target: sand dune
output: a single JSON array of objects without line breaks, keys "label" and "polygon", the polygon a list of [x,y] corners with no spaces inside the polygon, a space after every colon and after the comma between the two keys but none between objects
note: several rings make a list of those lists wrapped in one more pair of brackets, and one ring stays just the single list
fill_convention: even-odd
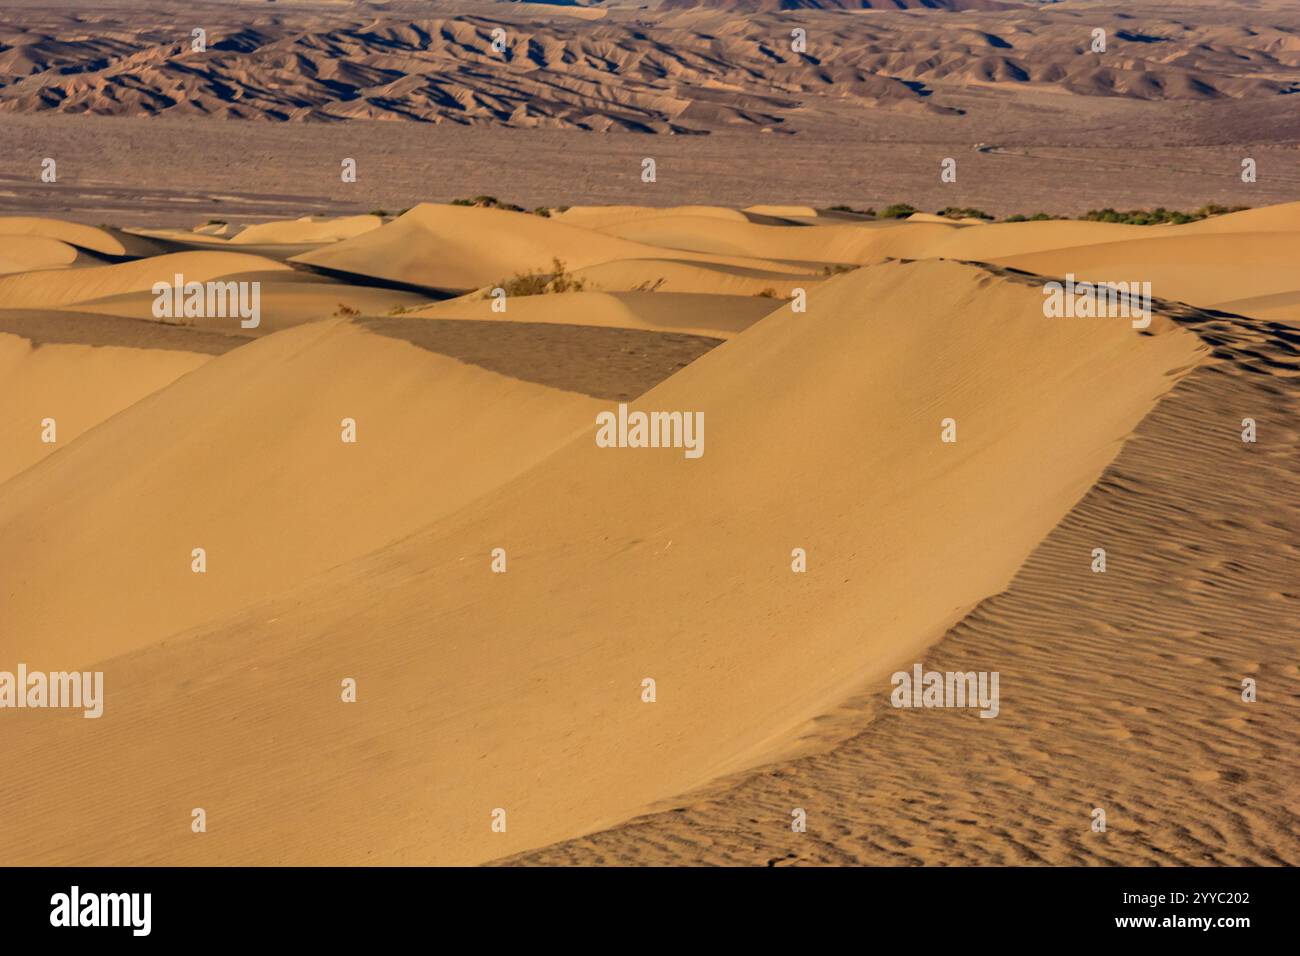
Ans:
[{"label": "sand dune", "polygon": [[115,256],[126,255],[126,249],[120,240],[104,229],[56,219],[38,217],[0,216],[0,236],[13,236],[36,237],[61,241],[69,245]]},{"label": "sand dune", "polygon": [[[0,524],[5,542],[0,562],[5,580],[22,584],[6,605],[8,623],[0,654],[48,663],[96,660],[140,648],[284,589],[348,558],[365,553],[471,500],[528,467],[586,424],[596,404],[591,398],[512,381],[345,323],[330,322],[296,328],[230,352],[127,410],[0,489]],[[211,566],[206,576],[191,573],[191,550],[205,547]],[[341,442],[341,419],[356,419],[358,444]],[[98,571],[69,581],[57,568],[84,564]],[[528,429],[517,429],[519,415],[527,415]],[[509,455],[487,453],[504,444]]]},{"label": "sand dune", "polygon": [[371,215],[320,219],[309,217],[287,222],[271,222],[249,226],[230,238],[231,244],[282,243],[301,243],[326,242],[352,238],[372,231],[383,225],[383,220],[379,217]]},{"label": "sand dune", "polygon": [[[34,346],[28,339],[5,332],[0,323],[0,458],[0,484],[68,445],[86,431],[203,364],[209,356],[187,351],[154,352],[131,348],[65,344]],[[55,420],[54,444],[42,441],[43,423],[47,419]]]},{"label": "sand dune", "polygon": [[31,236],[10,236],[0,235],[0,275],[71,265],[78,259],[78,252],[73,246],[56,239]]},{"label": "sand dune", "polygon": [[1282,233],[1230,232],[1231,256],[1226,253],[1223,237],[1215,234],[1161,235],[1157,232],[1154,237],[994,258],[994,262],[1043,275],[1062,276],[1072,271],[1080,281],[1150,281],[1155,296],[1207,307],[1218,302],[1300,290],[1300,232]]},{"label": "sand dune", "polygon": [[1152,239],[1154,227],[1099,222],[1052,220],[1008,223],[989,223],[974,229],[953,230],[936,238],[925,247],[925,257],[986,261],[994,261],[1013,256],[1137,239]]},{"label": "sand dune", "polygon": [[1214,303],[1214,308],[1241,315],[1251,316],[1262,320],[1282,322],[1294,325],[1300,325],[1300,290],[1244,298]]},{"label": "sand dune", "polygon": [[[31,261],[0,281],[0,575],[7,583],[0,660],[105,670],[111,719],[87,722],[56,711],[24,711],[22,733],[0,733],[0,765],[13,769],[0,809],[12,834],[3,863],[244,864],[563,862],[1045,863],[1296,862],[1296,841],[1269,802],[1293,777],[1294,720],[1280,708],[1241,716],[1232,698],[1240,674],[1259,674],[1282,696],[1300,679],[1292,661],[1295,409],[1296,203],[1164,228],[1067,221],[988,224],[855,220],[796,206],[573,209],[551,217],[427,203],[384,225],[375,217],[273,222],[195,239],[211,246],[91,266],[99,236],[31,220],[11,247]],[[881,691],[892,671],[920,660],[956,670],[1002,670],[1006,684],[1001,719],[895,712]],[[150,286],[175,274],[262,282],[263,328],[153,321]],[[1160,302],[1149,330],[1122,319],[1045,319],[1042,282],[1071,272],[1083,279],[1152,281],[1155,293],[1223,311]],[[704,413],[704,452],[596,447],[595,414],[624,400],[637,409]],[[496,314],[483,289],[560,257],[583,291],[513,294]],[[1084,842],[1093,801],[1116,808],[1114,842]],[[1229,823],[1174,826],[1193,804],[1213,807]],[[1102,541],[1116,573],[1093,576],[1087,558]],[[790,805],[810,808],[810,835],[789,831]],[[1254,415],[1266,440],[1244,447],[1237,430]],[[58,445],[39,442],[44,417],[58,419]],[[192,807],[208,810],[209,833],[189,831]],[[358,680],[358,704],[339,700],[344,678]],[[792,548],[807,549],[808,573],[791,572]],[[358,443],[340,441],[341,419],[356,419]],[[509,811],[506,834],[488,828],[496,807]],[[206,549],[207,573],[192,573],[193,548]],[[656,703],[641,702],[644,678],[656,680]],[[294,268],[276,258],[309,241]],[[507,554],[507,573],[492,573],[493,549]],[[785,300],[806,289],[806,313]],[[951,417],[958,442],[939,440]]]},{"label": "sand dune", "polygon": [[1173,227],[1179,235],[1280,232],[1300,232],[1300,201],[1239,211]]},{"label": "sand dune", "polygon": [[906,224],[886,223],[841,224],[793,227],[719,221],[711,216],[670,215],[645,217],[597,228],[600,232],[652,246],[725,256],[754,256],[790,262],[829,263],[865,263],[889,257],[919,257],[941,238],[962,228],[951,222]]},{"label": "sand dune", "polygon": [[[1300,850],[1282,795],[1292,793],[1300,746],[1290,697],[1300,691],[1294,652],[1299,483],[1294,459],[1300,413],[1294,338],[1250,320],[1199,315],[1183,308],[1177,321],[1215,341],[1215,361],[1192,369],[1157,406],[1075,509],[1035,550],[1006,591],[984,602],[923,655],[927,668],[999,670],[1005,702],[997,720],[982,721],[968,713],[895,710],[887,704],[890,685],[880,681],[822,720],[808,732],[808,753],[673,801],[671,810],[511,859],[529,865],[904,865],[1295,866]],[[1245,408],[1267,426],[1269,438],[1250,446],[1240,441],[1238,415]],[[1245,704],[1240,690],[1246,676],[1275,689],[1277,706]],[[1111,561],[1107,574],[1092,574],[1086,557],[1103,544]],[[806,809],[808,833],[791,832],[790,808]],[[1091,832],[1094,807],[1107,812],[1107,833]]]},{"label": "sand dune", "polygon": [[[221,276],[223,281],[259,282],[259,324],[254,328],[243,328],[242,323],[219,317],[184,319],[186,326],[204,330],[244,336],[261,336],[322,318],[354,314],[379,315],[424,304],[429,296],[375,286],[363,286],[331,281],[309,273],[281,269],[268,271],[238,272]],[[157,322],[153,314],[155,296],[149,291],[132,291],[77,302],[63,307],[82,314],[95,313]]]},{"label": "sand dune", "polygon": [[792,271],[782,268],[766,269],[713,263],[684,261],[657,257],[640,259],[620,259],[576,270],[575,278],[585,283],[588,288],[608,293],[628,293],[643,292],[766,297],[789,299],[796,288],[812,289],[825,280],[826,276]]},{"label": "sand dune", "polygon": [[462,297],[404,313],[406,317],[450,318],[518,322],[558,323],[688,333],[726,339],[737,334],[779,307],[778,301],[758,296],[656,292],[578,292],[553,295],[516,297],[508,301],[506,313],[493,313],[491,300],[478,296]]},{"label": "sand dune", "polygon": [[744,212],[725,207],[711,206],[689,206],[663,207],[623,205],[619,206],[577,206],[553,213],[554,217],[563,222],[591,229],[598,229],[627,223],[649,217],[674,216],[690,216],[711,218],[729,222],[749,222]]},{"label": "sand dune", "polygon": [[0,309],[60,307],[126,293],[147,292],[158,282],[173,282],[176,274],[184,275],[186,281],[204,282],[241,273],[287,270],[287,266],[262,257],[238,253],[216,252],[185,252],[110,265],[82,268],[74,271],[54,269],[0,277]]},{"label": "sand dune", "polygon": [[[427,204],[418,206],[382,228],[294,258],[294,262],[344,275],[361,275],[451,292],[463,292],[488,286],[526,272],[550,272],[557,257],[570,271],[609,261],[662,256],[663,251],[647,244],[630,242],[541,217],[497,209]],[[782,268],[782,264],[745,256],[715,256],[680,251],[675,258],[758,268]]]},{"label": "sand dune", "polygon": [[[1037,287],[956,263],[868,267],[825,283],[803,317],[778,311],[644,395],[637,407],[701,409],[708,419],[707,454],[692,462],[673,449],[642,453],[595,448],[590,430],[495,493],[392,546],[219,623],[106,665],[123,704],[110,729],[71,734],[68,723],[35,714],[25,735],[0,739],[6,765],[32,767],[24,755],[43,752],[41,788],[19,787],[5,809],[26,824],[16,859],[64,860],[73,845],[81,861],[476,862],[586,832],[778,752],[804,724],[902,656],[919,652],[978,602],[1004,588],[1022,560],[1085,492],[1179,369],[1207,354],[1199,339],[1159,321],[1147,337],[1114,320],[1044,323]],[[167,391],[168,407],[189,407],[217,385],[221,364],[270,356],[278,340],[343,337],[343,328],[286,332],[212,363]],[[245,451],[221,460],[236,467],[280,420],[307,412],[260,401],[261,428],[226,436]],[[194,841],[183,816],[200,799],[221,826]],[[339,678],[357,676],[364,705],[338,704]],[[805,546],[818,573],[791,575],[790,548]],[[490,574],[487,555],[499,545],[512,556],[508,574]],[[959,444],[939,443],[940,418],[959,420]],[[71,450],[104,455],[109,428]],[[508,807],[509,833],[490,833],[489,813]],[[658,703],[640,702],[640,680],[658,680]],[[129,797],[108,783],[125,772],[139,785]],[[194,584],[185,567],[159,599]],[[47,617],[19,608],[24,623],[55,630]],[[80,787],[63,786],[72,746]],[[6,486],[6,504],[36,482]],[[373,443],[371,454],[391,454],[391,441]],[[27,473],[49,486],[50,466]],[[356,498],[334,502],[340,521]],[[279,535],[298,555],[305,542]],[[164,733],[152,715],[167,707]]]}]

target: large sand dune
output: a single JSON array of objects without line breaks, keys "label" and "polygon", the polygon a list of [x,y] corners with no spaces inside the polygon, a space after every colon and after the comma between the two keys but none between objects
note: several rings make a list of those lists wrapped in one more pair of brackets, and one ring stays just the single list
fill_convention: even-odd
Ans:
[{"label": "large sand dune", "polygon": [[[105,661],[122,710],[90,731],[95,744],[75,766],[82,787],[64,786],[66,748],[86,745],[86,732],[53,714],[35,714],[25,735],[0,738],[6,764],[29,767],[25,753],[44,752],[42,786],[19,788],[6,811],[27,823],[17,860],[65,860],[72,845],[82,861],[475,862],[585,832],[778,752],[804,724],[905,654],[917,653],[980,601],[1005,587],[1022,559],[1085,492],[1178,370],[1206,353],[1198,338],[1160,322],[1152,338],[1115,321],[1044,323],[1036,289],[962,264],[918,263],[867,268],[826,283],[802,317],[779,311],[646,394],[637,407],[703,409],[709,426],[704,458],[596,448],[589,424],[572,443],[492,494],[397,543],[230,618],[158,644],[161,632],[200,621],[196,600],[210,612],[268,594],[273,559],[251,543],[268,521],[266,497],[287,484],[302,508],[301,482],[231,477],[229,469],[287,451],[340,478],[324,454],[418,455],[395,435],[373,435],[371,444],[342,449],[318,399],[298,408],[245,396],[246,415],[224,404],[218,454],[231,504],[184,505],[202,492],[179,480],[123,478],[104,493],[148,500],[166,535],[137,560],[179,550],[175,574],[159,568],[157,598],[174,616],[137,609],[105,585],[75,607],[110,606],[135,626],[98,623],[95,641],[69,641],[34,590],[16,608],[31,657],[87,660],[141,647],[141,653]],[[209,364],[139,410],[175,419],[211,399],[232,360],[280,370],[282,343],[346,336],[345,328],[285,332]],[[319,515],[276,533],[281,579],[328,566]],[[186,552],[204,513],[228,565],[199,582],[209,594],[195,599]],[[49,467],[5,488],[4,504],[53,489]],[[222,824],[196,840],[187,827],[188,808],[201,803]],[[83,437],[63,462],[108,454],[110,430],[100,442]],[[343,529],[363,483],[348,497],[319,496]],[[790,548],[806,547],[818,574],[790,574]],[[358,678],[363,704],[338,703],[339,680]],[[486,824],[493,807],[509,807],[510,832],[493,835]],[[482,458],[505,455],[505,442],[478,431]],[[939,443],[940,419],[958,419],[959,443]],[[511,554],[507,575],[488,570],[493,546]],[[640,702],[641,678],[658,680],[658,703]],[[130,796],[108,783],[123,772],[138,784]],[[185,680],[185,661],[202,661],[202,674]],[[319,415],[321,437],[300,425]],[[203,460],[174,450],[163,460]]]},{"label": "large sand dune", "polygon": [[[1300,415],[1294,335],[1258,322],[1174,309],[1177,320],[1216,343],[1215,360],[1190,371],[1156,407],[1075,509],[1035,550],[1006,591],[989,599],[924,653],[925,665],[938,670],[997,669],[1003,684],[1003,711],[992,721],[968,713],[895,710],[887,705],[890,684],[879,681],[809,730],[806,756],[775,763],[672,802],[673,809],[512,859],[521,864],[925,865],[1294,866],[1300,859],[1290,798],[1300,755],[1293,698],[1300,688],[1295,652],[1300,484],[1294,461]],[[1239,415],[1249,409],[1271,436],[1255,446],[1241,442]],[[1241,684],[1248,678],[1275,690],[1271,706],[1244,703]],[[1093,574],[1088,559],[1099,545],[1109,552],[1108,572]],[[807,811],[807,833],[791,832],[790,811],[797,806]],[[1107,832],[1091,830],[1096,808],[1107,813]]]},{"label": "large sand dune", "polygon": [[[175,350],[162,352],[132,348],[95,346],[80,344],[48,344],[36,346],[26,338],[4,332],[0,324],[0,454],[0,484],[76,439],[79,435],[203,364],[207,356],[193,352]],[[54,419],[54,443],[42,440],[45,419]]]},{"label": "large sand dune", "polygon": [[405,313],[409,317],[456,318],[492,321],[555,323],[695,334],[717,338],[730,338],[779,307],[775,300],[756,295],[728,295],[717,293],[678,293],[657,291],[653,292],[577,292],[555,295],[518,297],[507,305],[507,312],[494,312],[492,299],[481,296],[462,297]]},{"label": "large sand dune", "polygon": [[[1285,233],[1247,233],[1171,235],[995,258],[997,263],[1044,275],[1063,275],[1072,271],[1080,281],[1104,282],[1149,281],[1154,295],[1206,307],[1228,301],[1300,290],[1300,231]],[[1225,255],[1225,243],[1231,243],[1232,256]]]},{"label": "large sand dune", "polygon": [[[317,323],[235,350],[138,404],[2,488],[0,519],[6,544],[0,562],[5,579],[20,586],[8,602],[1,653],[56,665],[61,660],[92,661],[156,643],[172,634],[266,597],[343,560],[367,552],[462,505],[523,470],[587,424],[596,403],[589,398],[509,380],[345,323]],[[205,548],[211,568],[204,576],[191,572],[191,550]],[[58,568],[98,565],[97,572],[67,580]],[[357,422],[357,444],[340,440],[345,417]],[[49,357],[71,374],[78,368],[68,359]],[[503,443],[511,447],[506,456],[490,451]],[[518,430],[518,416],[527,417],[528,430]],[[51,549],[51,539],[63,539],[65,548]]]},{"label": "large sand dune", "polygon": [[242,273],[288,270],[287,266],[258,256],[225,252],[186,252],[134,260],[118,264],[88,267],[74,270],[48,269],[0,277],[0,309],[62,307],[126,293],[148,293],[158,282],[173,283],[176,275],[183,275],[185,282],[205,282]]},{"label": "large sand dune", "polygon": [[461,292],[488,286],[527,272],[551,272],[556,259],[571,271],[610,261],[650,257],[662,257],[761,269],[782,269],[784,264],[760,258],[727,253],[714,256],[685,250],[668,255],[653,245],[627,241],[537,216],[498,209],[428,204],[419,205],[385,227],[293,258],[294,262],[339,274],[367,276],[436,290]]},{"label": "large sand dune", "polygon": [[[47,220],[11,226],[43,256],[60,243],[79,258],[0,275],[0,666],[103,669],[109,692],[100,721],[57,710],[1,713],[5,863],[884,862],[1298,862],[1280,795],[1294,784],[1295,717],[1279,706],[1241,714],[1233,691],[1241,675],[1259,675],[1279,701],[1294,688],[1295,441],[1296,206],[1252,210],[1176,227],[1062,221],[991,224],[869,220],[799,208],[576,208],[552,217],[427,203],[390,222],[271,222],[244,245],[212,235],[203,251],[113,254],[114,265],[82,261],[98,238]],[[146,321],[151,284],[177,273],[264,283],[268,320],[260,331]],[[956,670],[1003,670],[1001,717],[888,708],[888,674],[919,659]],[[1119,318],[1045,318],[1043,283],[1064,276],[1152,282],[1157,294],[1225,311],[1160,301],[1148,330]],[[623,400],[639,409],[704,413],[704,451],[597,447],[594,416]],[[482,294],[497,281],[550,268],[561,257],[583,289],[511,295],[502,314]],[[1111,844],[1082,843],[1094,800],[1118,810]],[[292,268],[262,249],[313,243]],[[810,808],[810,834],[789,831],[790,806]],[[1087,570],[1094,546],[1111,551],[1110,573]],[[45,416],[59,418],[58,444],[39,443]],[[1240,442],[1244,416],[1259,420],[1260,443]],[[208,833],[190,831],[192,808],[208,811]],[[1232,819],[1221,826],[1196,815],[1203,804]],[[792,549],[807,550],[807,573],[791,571]],[[342,419],[356,419],[357,443],[341,441]],[[339,699],[344,679],[357,680],[358,702]],[[489,829],[496,807],[509,813],[506,833]],[[207,572],[191,571],[193,548],[206,549]],[[656,680],[656,702],[641,701],[643,679]],[[985,819],[1005,807],[1019,823]]]}]

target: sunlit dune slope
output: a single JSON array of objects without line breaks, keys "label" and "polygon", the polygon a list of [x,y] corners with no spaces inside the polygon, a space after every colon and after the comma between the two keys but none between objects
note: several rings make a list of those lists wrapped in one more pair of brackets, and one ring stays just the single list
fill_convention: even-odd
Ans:
[{"label": "sunlit dune slope", "polygon": [[79,258],[76,248],[58,239],[30,236],[12,236],[0,235],[0,275],[43,269],[56,268],[73,264]]},{"label": "sunlit dune slope", "polygon": [[609,293],[643,292],[738,296],[770,296],[788,299],[796,288],[813,289],[823,281],[827,276],[779,269],[762,269],[717,263],[684,261],[658,257],[609,261],[577,270],[573,275],[589,289]]},{"label": "sunlit dune slope", "polygon": [[178,253],[135,260],[118,264],[88,267],[73,270],[57,269],[38,271],[0,277],[0,309],[23,308],[53,308],[131,292],[149,292],[156,282],[173,283],[178,273],[187,282],[203,282],[239,273],[288,270],[287,266],[259,256],[219,251]]},{"label": "sunlit dune slope", "polygon": [[113,256],[125,255],[127,251],[122,242],[105,229],[50,218],[38,217],[0,216],[0,236],[24,236],[59,240],[70,245]]},{"label": "sunlit dune slope", "polygon": [[779,269],[781,264],[743,256],[716,256],[685,252],[669,254],[651,245],[630,242],[554,219],[496,209],[425,203],[379,229],[293,258],[295,262],[341,273],[363,275],[445,291],[464,292],[508,280],[512,275],[534,271],[550,272],[557,257],[570,271],[613,260],[655,257],[721,262],[745,267]]},{"label": "sunlit dune slope", "polygon": [[1226,301],[1300,290],[1300,231],[1287,233],[1182,234],[1161,236],[1158,227],[1146,227],[1153,231],[1152,237],[996,258],[999,264],[1057,278],[1072,272],[1080,282],[1151,282],[1153,295],[1204,307]]},{"label": "sunlit dune slope", "polygon": [[926,257],[984,261],[991,261],[1015,255],[1135,239],[1154,238],[1153,227],[1111,223],[1064,220],[1049,220],[1007,223],[991,223],[967,229],[955,230],[938,237],[927,246],[924,253]]},{"label": "sunlit dune slope", "polygon": [[621,205],[605,205],[601,206],[575,206],[551,213],[558,221],[591,229],[600,229],[645,218],[673,215],[713,218],[722,221],[741,223],[749,221],[744,212],[727,207],[692,205],[688,206],[664,207]]},{"label": "sunlit dune slope", "polygon": [[347,239],[373,231],[383,225],[381,217],[370,215],[350,216],[352,217],[320,218],[306,217],[296,220],[271,222],[249,226],[230,239],[231,244],[282,243],[299,243],[324,242]]},{"label": "sunlit dune slope", "polygon": [[964,228],[952,223],[897,223],[893,222],[804,226],[779,226],[721,220],[713,217],[672,214],[639,218],[602,227],[598,231],[624,239],[662,248],[725,256],[755,256],[792,262],[845,263],[867,263],[889,257],[922,257],[936,241]]},{"label": "sunlit dune slope", "polygon": [[728,339],[779,307],[780,303],[773,299],[757,296],[699,294],[664,292],[575,292],[570,293],[512,297],[506,301],[506,312],[494,312],[491,299],[475,295],[445,301],[404,314],[411,317],[457,318],[522,322],[554,323],[681,332]]},{"label": "sunlit dune slope", "polygon": [[[979,601],[1005,587],[1023,559],[1093,483],[1135,425],[1184,368],[1207,354],[1198,338],[1157,319],[1146,336],[1119,320],[1045,320],[1037,285],[954,262],[871,266],[833,279],[812,293],[807,315],[778,311],[645,394],[636,408],[704,412],[705,454],[689,461],[679,449],[597,448],[591,417],[584,434],[513,481],[418,533],[221,622],[105,664],[115,716],[91,723],[56,713],[29,714],[25,734],[0,737],[0,764],[20,769],[0,811],[20,824],[11,841],[15,862],[474,863],[619,822],[659,801],[780,752],[808,720],[916,654]],[[278,507],[301,508],[309,484],[346,537],[371,485],[343,481],[344,466],[399,482],[467,426],[390,429],[365,417],[363,444],[343,450],[332,433],[344,402],[257,387],[256,368],[243,375],[247,394],[226,392],[217,360],[135,412],[196,465],[182,475],[161,451],[136,451],[147,462],[102,493],[100,512],[129,489],[134,520],[168,529],[147,553],[176,553],[177,565],[73,595],[72,606],[100,608],[110,628],[130,604],[112,589],[149,587],[155,601],[174,607],[235,587],[246,601],[268,566],[257,567],[256,537]],[[340,339],[347,358],[277,361],[277,336],[233,354],[281,375],[300,365],[385,395],[397,379],[390,354],[380,370],[344,329],[305,327],[282,337]],[[477,428],[471,457],[436,452],[439,470],[464,473],[496,459],[517,460],[517,442],[535,428],[536,409],[514,406],[513,432]],[[39,589],[19,605],[21,632],[34,648],[74,631],[75,620],[50,620],[52,595]],[[279,559],[302,569],[330,540],[279,518],[273,534]],[[234,525],[202,582],[188,573],[188,549],[202,520],[209,538]],[[74,517],[52,533],[63,567],[91,559]],[[429,407],[441,374],[403,381],[402,404]],[[221,414],[204,425],[166,426],[220,396]],[[98,529],[96,557],[108,566],[129,543]],[[104,441],[79,443],[89,460],[133,439],[100,428]],[[210,831],[196,839],[188,828],[191,807],[206,808]],[[215,470],[230,494],[221,508],[200,475]],[[359,703],[340,703],[340,681],[356,678]],[[791,573],[791,549],[807,549],[808,573]],[[490,572],[492,548],[509,553],[508,573]],[[956,419],[958,442],[940,443],[942,419]],[[508,811],[508,832],[490,831],[493,809]],[[6,554],[5,580],[32,559]],[[641,701],[643,679],[657,681],[656,703]],[[29,472],[47,487],[60,477],[49,467]],[[305,461],[291,476],[269,464]],[[349,497],[321,493],[346,483]]]},{"label": "sunlit dune slope", "polygon": [[1268,321],[1281,322],[1294,325],[1300,325],[1300,289],[1292,291],[1276,293],[1271,295],[1258,296],[1215,303],[1215,308],[1240,315],[1249,316]]},{"label": "sunlit dune slope", "polygon": [[[203,330],[250,336],[261,336],[302,323],[354,312],[369,315],[384,315],[395,309],[402,309],[425,304],[429,296],[378,286],[353,285],[328,280],[310,273],[280,269],[269,271],[235,273],[221,277],[222,281],[257,282],[259,315],[257,327],[244,327],[243,320],[216,316],[183,319],[185,326]],[[149,290],[122,293],[77,303],[65,307],[81,313],[93,313],[153,321],[155,297]]]},{"label": "sunlit dune slope", "polygon": [[[170,634],[249,604],[424,525],[526,469],[588,422],[596,400],[511,379],[336,321],[302,326],[230,351],[84,435],[0,488],[0,576],[9,586],[0,658],[61,668],[80,665],[155,643]],[[5,429],[37,432],[37,408],[24,399]],[[191,572],[191,552],[206,548],[208,573]],[[341,441],[343,418],[357,421],[357,444]],[[141,359],[156,377],[165,372],[148,352]]]},{"label": "sunlit dune slope", "polygon": [[[36,347],[26,338],[0,332],[0,435],[0,484],[73,441],[77,436],[208,361],[207,355],[177,350],[151,350],[117,347],[97,347],[81,344],[47,344]],[[53,444],[42,441],[46,419],[54,420]]]},{"label": "sunlit dune slope", "polygon": [[1292,202],[1239,211],[1173,227],[1180,234],[1218,234],[1272,232],[1300,232],[1300,202]]}]

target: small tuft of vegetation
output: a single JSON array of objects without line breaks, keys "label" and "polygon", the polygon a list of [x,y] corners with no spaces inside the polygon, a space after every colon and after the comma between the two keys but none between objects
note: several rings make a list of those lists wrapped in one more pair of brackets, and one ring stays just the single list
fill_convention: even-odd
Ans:
[{"label": "small tuft of vegetation", "polygon": [[950,206],[936,212],[937,215],[956,220],[965,219],[979,219],[988,221],[992,221],[994,217],[980,209],[969,207],[956,207]]},{"label": "small tuft of vegetation", "polygon": [[[508,297],[566,293],[584,291],[586,283],[568,271],[563,261],[557,257],[553,259],[552,268],[549,272],[540,270],[517,273],[510,279],[498,282],[495,286],[504,290]],[[483,298],[491,298],[491,289],[483,293]]]},{"label": "small tuft of vegetation", "polygon": [[876,217],[876,210],[873,208],[859,209],[843,204],[839,204],[828,207],[828,211],[843,212],[871,217]]},{"label": "small tuft of vegetation", "polygon": [[1138,210],[1118,211],[1109,207],[1099,210],[1090,210],[1081,218],[1087,221],[1095,221],[1142,225],[1172,224],[1177,225],[1193,222],[1232,212],[1242,211],[1250,207],[1227,207],[1215,204],[1208,204],[1195,211],[1186,212],[1158,207],[1152,210]]},{"label": "small tuft of vegetation", "polygon": [[551,218],[551,210],[545,207],[539,207],[533,210],[533,214],[545,218]]},{"label": "small tuft of vegetation", "polygon": [[769,287],[762,290],[756,294],[760,297],[769,298],[776,298],[777,294],[775,288]]},{"label": "small tuft of vegetation", "polygon": [[858,266],[839,264],[827,264],[822,267],[821,272],[823,275],[832,276],[849,272],[854,270]]},{"label": "small tuft of vegetation", "polygon": [[361,311],[340,302],[334,314],[335,317],[348,318],[356,317],[361,315]]},{"label": "small tuft of vegetation", "polygon": [[451,205],[499,209],[517,212],[526,212],[523,207],[510,203],[504,202],[492,196],[481,195],[468,199],[456,199],[452,201]]},{"label": "small tuft of vegetation", "polygon": [[[1020,222],[1070,220],[1109,222],[1140,225],[1181,224],[1246,210],[1250,206],[1226,206],[1218,204],[1207,204],[1191,212],[1158,207],[1150,210],[1139,209],[1123,211],[1108,207],[1089,211],[1078,217],[1037,212],[1031,215],[1018,213],[1004,217],[1001,222]],[[877,212],[872,208],[860,209],[844,204],[829,206],[828,211],[842,212],[871,216],[882,220],[905,219],[920,210],[908,203],[894,203]],[[955,220],[966,219],[979,219],[985,221],[995,221],[996,217],[978,208],[950,206],[938,211],[936,215]]]},{"label": "small tuft of vegetation", "polygon": [[369,215],[381,218],[385,218],[389,215],[387,211],[382,209],[376,209],[369,212]]},{"label": "small tuft of vegetation", "polygon": [[896,203],[887,207],[879,213],[879,218],[886,219],[903,219],[919,211],[915,207],[905,203]]}]

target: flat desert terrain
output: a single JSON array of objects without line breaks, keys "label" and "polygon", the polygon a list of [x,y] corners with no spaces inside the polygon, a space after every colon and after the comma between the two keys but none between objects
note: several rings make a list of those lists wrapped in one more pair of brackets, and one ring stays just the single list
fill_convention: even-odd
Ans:
[{"label": "flat desert terrain", "polygon": [[[1300,12],[1287,3],[932,1],[888,4],[697,2],[556,6],[528,3],[96,4],[15,0],[0,27],[0,341],[0,865],[1296,865],[1300,860]],[[34,694],[22,674],[101,675],[95,708]]]}]

